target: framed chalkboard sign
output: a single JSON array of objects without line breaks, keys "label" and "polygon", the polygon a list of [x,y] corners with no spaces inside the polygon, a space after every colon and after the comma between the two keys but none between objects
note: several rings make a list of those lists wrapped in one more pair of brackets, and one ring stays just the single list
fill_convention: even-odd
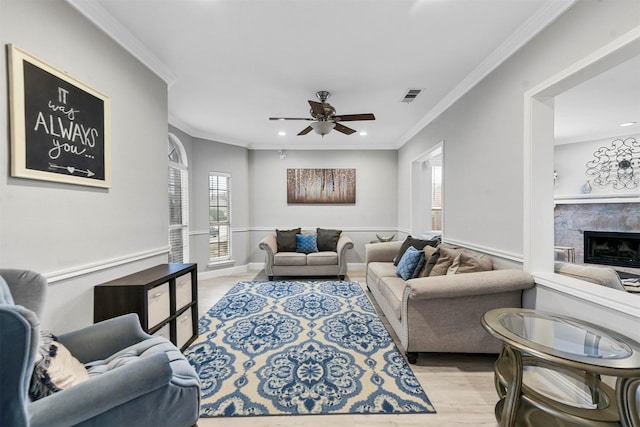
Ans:
[{"label": "framed chalkboard sign", "polygon": [[11,132],[11,176],[108,188],[111,184],[110,151],[110,99],[106,96],[29,54],[13,45],[8,45],[9,63]]}]

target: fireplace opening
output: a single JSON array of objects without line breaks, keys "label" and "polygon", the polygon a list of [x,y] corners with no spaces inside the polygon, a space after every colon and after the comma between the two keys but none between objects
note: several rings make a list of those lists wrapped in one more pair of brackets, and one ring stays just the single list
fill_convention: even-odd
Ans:
[{"label": "fireplace opening", "polygon": [[589,231],[584,231],[584,262],[587,263],[616,266],[636,268],[640,267],[640,233],[611,232]]}]

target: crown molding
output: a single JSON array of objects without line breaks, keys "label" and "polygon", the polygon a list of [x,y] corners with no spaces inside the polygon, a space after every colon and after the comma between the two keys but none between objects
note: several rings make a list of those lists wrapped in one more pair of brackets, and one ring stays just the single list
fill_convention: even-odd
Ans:
[{"label": "crown molding", "polygon": [[401,137],[396,148],[400,148],[464,95],[512,55],[572,6],[578,0],[565,0],[561,1],[549,1],[546,5],[533,15],[515,31],[499,46],[489,55],[432,109],[413,127]]},{"label": "crown molding", "polygon": [[76,9],[80,13],[93,23],[157,75],[170,87],[177,79],[170,69],[138,39],[122,25],[105,9],[95,0],[66,0],[66,2]]},{"label": "crown molding", "polygon": [[[370,149],[399,149],[477,84],[485,77],[574,4],[578,0],[555,0],[549,2],[522,25],[506,40],[488,56],[414,126],[401,137],[395,146],[366,147]],[[169,88],[178,79],[169,68],[138,39],[124,27],[105,9],[95,0],[64,0],[73,7],[166,82]],[[259,149],[250,143],[209,134],[193,128],[170,114],[170,123],[193,136],[239,146],[251,149]],[[342,145],[338,144],[334,147],[328,147],[323,144],[306,149],[345,149]],[[279,148],[284,148],[279,144],[274,144]],[[270,148],[260,146],[261,150]]]}]

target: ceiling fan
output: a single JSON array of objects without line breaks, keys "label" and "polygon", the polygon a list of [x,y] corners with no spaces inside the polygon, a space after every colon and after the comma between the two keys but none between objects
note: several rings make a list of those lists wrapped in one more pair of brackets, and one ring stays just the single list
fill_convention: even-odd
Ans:
[{"label": "ceiling fan", "polygon": [[326,101],[330,96],[329,91],[318,91],[316,95],[320,102],[310,100],[308,101],[311,107],[310,113],[312,118],[302,118],[272,117],[268,120],[301,120],[314,121],[310,125],[297,134],[298,136],[306,134],[313,130],[322,136],[326,135],[333,129],[347,135],[353,134],[356,130],[343,125],[339,122],[370,120],[376,120],[373,113],[354,114],[344,115],[336,115],[336,109]]}]

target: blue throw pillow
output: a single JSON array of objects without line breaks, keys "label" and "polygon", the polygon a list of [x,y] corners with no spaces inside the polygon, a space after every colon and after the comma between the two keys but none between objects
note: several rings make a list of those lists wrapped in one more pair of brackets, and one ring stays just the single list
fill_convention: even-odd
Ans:
[{"label": "blue throw pillow", "polygon": [[318,252],[317,242],[317,238],[316,234],[296,234],[296,239],[297,247],[296,252],[303,253],[313,253]]},{"label": "blue throw pillow", "polygon": [[418,274],[425,260],[425,256],[424,251],[412,247],[408,247],[397,266],[396,273],[405,280],[417,277]]}]

